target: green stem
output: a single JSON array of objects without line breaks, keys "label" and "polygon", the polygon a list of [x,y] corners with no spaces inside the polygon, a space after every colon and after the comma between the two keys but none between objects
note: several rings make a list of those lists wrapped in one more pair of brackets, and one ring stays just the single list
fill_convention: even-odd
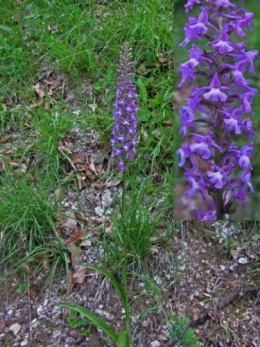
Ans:
[{"label": "green stem", "polygon": [[123,228],[120,230],[123,230],[122,241],[123,239],[123,254],[122,273],[123,289],[126,295],[125,316],[125,327],[127,335],[127,347],[130,347],[131,343],[131,333],[130,316],[130,312],[129,301],[128,292],[127,271],[127,240],[125,239],[127,232],[126,233],[127,224],[125,220],[126,204],[126,175],[124,172],[123,176],[122,197],[121,213],[121,217],[123,225]]},{"label": "green stem", "polygon": [[222,205],[222,194],[223,194],[222,190],[219,190],[215,195],[216,212],[216,216],[217,220],[223,220]]}]

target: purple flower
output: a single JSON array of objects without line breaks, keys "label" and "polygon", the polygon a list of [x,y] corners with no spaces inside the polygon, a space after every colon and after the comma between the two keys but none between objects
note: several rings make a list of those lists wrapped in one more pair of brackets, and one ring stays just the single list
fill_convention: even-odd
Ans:
[{"label": "purple flower", "polygon": [[[252,169],[251,160],[253,149],[252,137],[255,133],[249,114],[253,113],[251,104],[258,89],[250,87],[250,82],[245,76],[246,72],[254,73],[254,60],[258,54],[257,50],[246,51],[246,40],[241,43],[241,38],[246,39],[245,29],[253,30],[251,24],[254,15],[237,6],[230,0],[187,0],[185,7],[187,13],[199,4],[201,10],[197,18],[190,17],[184,29],[185,37],[180,46],[185,47],[191,44],[188,61],[181,64],[179,69],[182,77],[179,87],[192,84],[191,93],[184,106],[180,107],[180,117],[182,124],[180,132],[184,140],[182,146],[176,151],[180,158],[179,166],[185,169],[184,173],[189,187],[186,193],[190,196],[195,196],[199,194],[204,200],[207,192],[211,200],[208,207],[208,211],[195,211],[197,217],[205,220],[220,219],[229,212],[235,201],[245,204],[247,194],[254,191],[251,182],[251,173]],[[196,42],[203,39],[204,49],[199,48]],[[242,140],[251,142],[241,146]],[[236,145],[239,136],[239,145]]]},{"label": "purple flower", "polygon": [[201,12],[198,18],[198,19],[191,17],[190,16],[188,24],[186,25],[184,29],[185,33],[185,39],[181,45],[184,47],[190,42],[194,40],[195,39],[199,39],[204,36],[207,32],[208,28],[207,29],[208,21],[208,14],[207,9],[208,8],[204,7]]},{"label": "purple flower", "polygon": [[195,210],[196,217],[199,219],[197,220],[202,220],[207,221],[216,220],[216,210],[213,206],[211,209],[206,212],[196,211]]},{"label": "purple flower", "polygon": [[227,89],[226,87],[222,87],[218,77],[217,74],[218,73],[215,73],[210,83],[210,87],[207,87],[201,88],[201,90],[206,89],[206,90],[209,89],[209,91],[203,94],[203,97],[208,100],[215,101],[213,102],[220,101],[225,102],[227,99],[227,94],[226,94],[220,90]]},{"label": "purple flower", "polygon": [[240,108],[232,109],[226,109],[222,111],[222,112],[224,116],[223,120],[224,122],[224,127],[227,133],[228,132],[229,133],[233,131],[236,135],[240,135],[241,134],[243,129],[242,130],[243,125],[241,120],[243,112],[243,108],[239,107]]},{"label": "purple flower", "polygon": [[221,54],[229,53],[233,51],[234,51],[233,45],[229,42],[229,38],[228,34],[224,31],[223,31],[218,39],[216,40],[211,43],[210,44],[215,48],[216,52],[220,53]]},{"label": "purple flower", "polygon": [[111,141],[112,147],[112,156],[116,159],[119,171],[122,172],[126,171],[126,162],[135,158],[136,152],[137,120],[137,97],[136,86],[133,81],[135,75],[133,71],[133,64],[129,46],[128,43],[124,43],[123,49],[120,58],[118,70],[118,75],[116,85],[116,95],[114,107],[113,117],[115,124],[112,130],[112,137]]},{"label": "purple flower", "polygon": [[190,127],[194,127],[196,126],[192,124],[194,119],[194,115],[192,110],[190,107],[186,106],[185,106],[180,109],[180,116],[183,126],[180,130],[179,133],[184,136],[185,136],[188,128]]},{"label": "purple flower", "polygon": [[193,197],[197,192],[201,194],[202,197],[205,201],[205,192],[206,184],[201,176],[194,172],[190,170],[186,170],[186,175],[188,183],[189,181],[190,188],[186,193],[188,196]]}]

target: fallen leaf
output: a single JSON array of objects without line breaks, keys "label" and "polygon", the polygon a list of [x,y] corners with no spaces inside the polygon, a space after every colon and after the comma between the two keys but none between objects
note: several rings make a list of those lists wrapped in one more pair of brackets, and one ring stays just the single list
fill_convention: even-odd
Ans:
[{"label": "fallen leaf", "polygon": [[75,216],[77,220],[84,222],[87,222],[87,220],[85,216],[83,214],[75,212]]},{"label": "fallen leaf", "polygon": [[92,244],[91,240],[84,240],[80,243],[80,247],[86,247],[86,248],[91,246]]},{"label": "fallen leaf", "polygon": [[39,81],[37,84],[33,86],[34,89],[36,93],[41,100],[45,97],[46,93],[46,91],[45,91]]},{"label": "fallen leaf", "polygon": [[86,177],[84,177],[78,174],[76,177],[77,177],[77,180],[78,188],[80,191],[85,188],[86,185],[85,182]]},{"label": "fallen leaf", "polygon": [[72,278],[73,283],[81,284],[83,283],[86,276],[87,268],[82,266],[77,266],[77,270],[73,273]]},{"label": "fallen leaf", "polygon": [[69,238],[66,242],[67,245],[75,244],[76,242],[81,240],[85,237],[86,233],[85,230],[81,229],[76,231],[69,237]]},{"label": "fallen leaf", "polygon": [[73,269],[79,264],[81,260],[82,250],[77,246],[73,243],[72,244],[68,246],[69,253],[71,265]]},{"label": "fallen leaf", "polygon": [[30,299],[35,300],[38,295],[39,295],[40,291],[40,287],[37,285],[33,285],[35,284],[31,285],[30,286],[28,292]]}]

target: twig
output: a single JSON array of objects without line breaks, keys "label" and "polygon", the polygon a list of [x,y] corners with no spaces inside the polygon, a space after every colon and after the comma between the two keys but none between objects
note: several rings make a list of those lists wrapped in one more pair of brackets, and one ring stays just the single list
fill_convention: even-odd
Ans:
[{"label": "twig", "polygon": [[[260,291],[260,287],[254,286],[249,286],[245,288],[242,288],[224,297],[219,299],[216,306],[216,311],[219,311],[224,307],[230,304],[234,301],[242,297],[246,294],[256,294]],[[199,318],[195,320],[191,320],[188,325],[188,327],[193,327],[202,324],[208,319],[209,319],[211,315],[208,311],[205,311],[205,312],[201,314]]]}]

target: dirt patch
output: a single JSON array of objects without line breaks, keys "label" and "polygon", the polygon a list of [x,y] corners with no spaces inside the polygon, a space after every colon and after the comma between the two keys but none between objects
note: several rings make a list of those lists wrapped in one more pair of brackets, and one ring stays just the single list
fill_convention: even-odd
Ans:
[{"label": "dirt patch", "polygon": [[[185,316],[197,321],[206,311],[208,316],[204,323],[194,327],[196,334],[204,346],[214,346],[259,347],[260,313],[259,296],[256,292],[238,296],[218,311],[217,303],[239,290],[251,286],[260,287],[260,281],[257,262],[259,262],[259,242],[247,242],[248,247],[230,249],[213,233],[214,229],[211,225],[212,234],[205,230],[205,224],[183,224],[177,232],[168,248],[158,247],[158,253],[150,257],[147,261],[148,272],[140,277],[133,269],[129,270],[129,293],[131,302],[133,346],[172,346],[169,336],[170,320],[171,313],[175,312],[180,316]],[[23,282],[16,276],[11,277],[1,283],[0,326],[1,331],[0,338],[2,347],[13,346],[37,346],[41,347],[60,346],[111,346],[110,341],[93,326],[84,325],[88,332],[87,336],[68,326],[69,312],[65,309],[56,307],[55,303],[64,302],[77,303],[99,314],[112,326],[118,330],[122,329],[124,313],[116,293],[110,283],[99,274],[89,273],[82,284],[76,284],[70,294],[66,290],[66,282],[64,278],[50,288],[41,291],[32,299],[26,294],[18,293],[17,290]],[[233,238],[239,243],[247,236],[241,231]],[[238,260],[247,257],[247,263]]]}]

